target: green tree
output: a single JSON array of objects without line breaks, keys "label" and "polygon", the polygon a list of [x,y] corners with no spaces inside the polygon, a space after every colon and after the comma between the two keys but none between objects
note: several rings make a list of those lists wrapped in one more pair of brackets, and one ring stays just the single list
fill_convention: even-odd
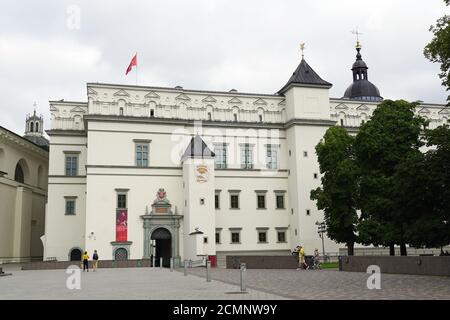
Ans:
[{"label": "green tree", "polygon": [[358,205],[361,210],[361,215],[358,230],[360,242],[366,244],[389,246],[391,255],[395,244],[400,245],[402,255],[406,255],[407,233],[407,223],[411,216],[416,215],[416,211],[411,212],[403,206],[408,196],[406,188],[401,188],[396,180],[401,178],[406,181],[408,177],[402,175],[401,168],[408,168],[418,161],[419,149],[423,144],[420,139],[421,130],[425,123],[423,119],[414,115],[415,104],[401,100],[397,101],[385,100],[378,106],[370,120],[361,127],[354,143],[354,150],[358,166],[360,170],[359,200]]},{"label": "green tree", "polygon": [[324,211],[324,215],[327,233],[329,238],[341,243],[345,243],[348,249],[348,255],[353,255],[354,247],[357,238],[356,233],[356,225],[358,218],[356,208],[358,189],[358,181],[359,171],[354,159],[352,147],[354,138],[350,136],[344,128],[340,127],[332,127],[327,130],[323,140],[315,147],[320,167],[320,171],[323,175],[321,181],[323,186],[311,191],[310,199],[317,201],[317,208]]},{"label": "green tree", "polygon": [[414,221],[414,226],[411,227],[412,234],[410,237],[415,246],[435,247],[444,246],[450,244],[450,128],[445,125],[432,130],[427,130],[425,136],[429,149],[424,156],[425,160],[424,167],[426,171],[425,178],[420,183],[425,180],[421,189],[424,193],[424,204],[423,215]]},{"label": "green tree", "polygon": [[[430,31],[433,32],[434,36],[430,43],[425,47],[424,52],[425,57],[434,63],[437,62],[441,64],[440,68],[441,70],[439,76],[442,80],[442,85],[446,87],[447,91],[450,90],[450,16],[446,15],[437,20],[436,25],[430,27]],[[450,4],[450,0],[444,0],[447,6]],[[450,96],[448,96],[447,100],[450,104]]]}]

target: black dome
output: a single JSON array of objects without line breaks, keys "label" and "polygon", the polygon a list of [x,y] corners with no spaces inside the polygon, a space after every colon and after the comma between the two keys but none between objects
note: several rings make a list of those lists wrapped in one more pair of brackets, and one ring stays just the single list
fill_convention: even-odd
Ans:
[{"label": "black dome", "polygon": [[349,86],[345,92],[344,98],[357,100],[361,100],[380,101],[383,99],[380,95],[379,89],[373,84],[370,81],[362,79],[364,80],[358,80],[354,82]]},{"label": "black dome", "polygon": [[361,46],[358,40],[356,47],[357,53],[356,60],[353,64],[352,68],[353,78],[353,82],[346,90],[343,98],[348,99],[355,100],[376,101],[380,101],[384,99],[381,96],[378,88],[368,80],[368,68],[366,63],[362,59],[361,52]]}]

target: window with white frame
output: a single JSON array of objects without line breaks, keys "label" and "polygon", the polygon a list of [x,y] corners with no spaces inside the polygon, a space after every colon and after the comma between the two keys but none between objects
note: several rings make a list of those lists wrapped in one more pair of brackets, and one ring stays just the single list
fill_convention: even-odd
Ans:
[{"label": "window with white frame", "polygon": [[244,169],[253,169],[253,146],[249,144],[244,144],[242,145],[241,146],[241,168]]},{"label": "window with white frame", "polygon": [[267,145],[266,148],[266,168],[269,169],[274,170],[278,168],[278,145]]},{"label": "window with white frame", "polygon": [[76,198],[78,197],[70,196],[66,196],[65,199],[65,214],[68,215],[75,215],[76,213]]},{"label": "window with white frame", "polygon": [[280,243],[286,243],[286,234],[287,228],[278,227],[276,228],[277,234],[277,242]]},{"label": "window with white frame", "polygon": [[68,176],[77,176],[78,174],[78,165],[79,153],[81,152],[69,151],[65,151],[65,175]]},{"label": "window with white frame", "polygon": [[259,243],[268,243],[267,234],[267,232],[268,228],[257,228],[258,242]]},{"label": "window with white frame", "polygon": [[221,144],[219,145],[215,145],[214,151],[215,155],[215,168],[218,169],[223,169],[227,168],[227,147],[225,144]]},{"label": "window with white frame", "polygon": [[135,143],[135,162],[136,166],[141,167],[148,167],[149,163],[149,145],[151,141],[152,140],[146,140],[137,139],[133,140]]},{"label": "window with white frame", "polygon": [[230,230],[231,243],[234,244],[239,244],[241,243],[241,239],[240,235],[241,231],[241,228],[232,228],[228,229]]}]

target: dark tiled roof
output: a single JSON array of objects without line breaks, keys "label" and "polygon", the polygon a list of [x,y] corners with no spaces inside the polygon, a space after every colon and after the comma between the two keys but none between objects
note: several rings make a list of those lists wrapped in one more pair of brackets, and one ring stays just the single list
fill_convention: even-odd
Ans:
[{"label": "dark tiled roof", "polygon": [[41,136],[38,136],[26,135],[22,137],[30,141],[44,149],[48,151],[49,149],[49,142],[45,137]]},{"label": "dark tiled roof", "polygon": [[308,64],[303,58],[301,62],[289,80],[286,84],[278,93],[280,94],[284,93],[290,85],[309,85],[318,86],[331,87],[332,84],[322,79]]},{"label": "dark tiled roof", "polygon": [[211,151],[206,144],[199,135],[196,135],[196,136],[192,138],[182,157],[182,159],[189,158],[210,158],[215,156],[214,152]]}]

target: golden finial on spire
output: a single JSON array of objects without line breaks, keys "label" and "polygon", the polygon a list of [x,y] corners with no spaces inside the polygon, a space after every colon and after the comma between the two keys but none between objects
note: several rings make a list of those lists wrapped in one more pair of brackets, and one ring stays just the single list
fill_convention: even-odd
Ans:
[{"label": "golden finial on spire", "polygon": [[356,49],[361,49],[361,45],[359,39],[359,35],[361,35],[363,34],[358,31],[358,26],[356,29],[352,31],[352,34],[355,34],[357,38]]},{"label": "golden finial on spire", "polygon": [[300,43],[300,49],[302,53],[302,59],[304,59],[304,53],[305,47],[305,43]]}]

